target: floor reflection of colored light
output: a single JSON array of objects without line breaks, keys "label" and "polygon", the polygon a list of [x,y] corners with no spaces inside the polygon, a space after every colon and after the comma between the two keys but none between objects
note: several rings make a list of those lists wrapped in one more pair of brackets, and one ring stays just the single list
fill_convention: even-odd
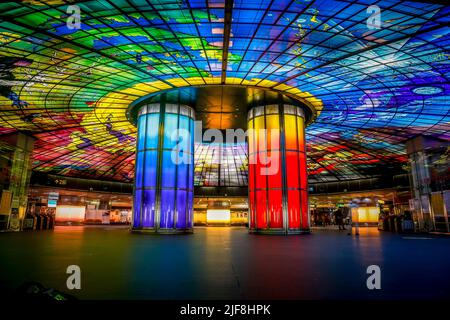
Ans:
[{"label": "floor reflection of colored light", "polygon": [[[74,226],[68,225],[62,225],[64,226],[58,225],[54,228],[53,232],[56,233],[68,234],[69,235],[72,233],[81,233],[85,232],[86,228],[90,227],[89,226],[83,225],[72,225]],[[92,227],[96,227],[98,226],[94,226]]]},{"label": "floor reflection of colored light", "polygon": [[[380,230],[378,230],[378,228],[374,226],[364,227],[366,226],[360,226],[358,229],[359,235],[362,236],[366,236],[370,237],[372,246],[373,245],[378,246],[380,245]],[[354,226],[353,229],[355,229]]]}]

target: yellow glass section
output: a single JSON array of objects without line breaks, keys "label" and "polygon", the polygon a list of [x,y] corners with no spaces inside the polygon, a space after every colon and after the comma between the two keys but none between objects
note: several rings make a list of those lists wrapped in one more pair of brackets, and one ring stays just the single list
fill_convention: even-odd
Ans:
[{"label": "yellow glass section", "polygon": [[289,115],[287,113],[284,117],[285,134],[286,144],[286,149],[297,150],[297,136],[301,137],[302,135],[301,134],[296,132],[296,120],[297,116],[293,115]]},{"label": "yellow glass section", "polygon": [[267,136],[267,140],[268,150],[278,150],[280,147],[279,136],[280,134],[279,117],[278,115],[270,115],[266,116],[266,126],[267,130],[266,134]]},{"label": "yellow glass section", "polygon": [[249,153],[253,153],[255,151],[254,142],[254,129],[253,131],[254,120],[252,119],[248,121],[248,139],[249,149]]},{"label": "yellow glass section", "polygon": [[275,114],[276,115],[268,115],[266,118],[266,123],[267,129],[279,129],[279,116]]},{"label": "yellow glass section", "polygon": [[260,116],[255,118],[254,119],[254,135],[255,151],[263,151],[267,150],[267,144],[265,132],[264,116]]},{"label": "yellow glass section", "polygon": [[305,122],[303,117],[297,117],[297,136],[299,137],[298,146],[298,150],[303,151],[305,151]]}]

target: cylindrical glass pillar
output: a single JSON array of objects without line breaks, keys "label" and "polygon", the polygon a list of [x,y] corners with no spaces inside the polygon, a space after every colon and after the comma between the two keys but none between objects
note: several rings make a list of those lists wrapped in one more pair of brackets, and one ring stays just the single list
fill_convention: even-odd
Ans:
[{"label": "cylindrical glass pillar", "polygon": [[183,105],[162,102],[158,104],[151,104],[141,107],[138,114],[138,137],[135,167],[135,183],[133,217],[132,227],[133,231],[146,231],[162,233],[181,233],[192,232],[193,220],[194,142],[194,110],[190,107]]},{"label": "cylindrical glass pillar", "polygon": [[290,105],[279,104],[254,107],[248,112],[249,166],[249,222],[250,232],[257,233],[270,233],[295,234],[309,232],[309,218],[305,140],[305,118],[303,110],[299,107]]}]

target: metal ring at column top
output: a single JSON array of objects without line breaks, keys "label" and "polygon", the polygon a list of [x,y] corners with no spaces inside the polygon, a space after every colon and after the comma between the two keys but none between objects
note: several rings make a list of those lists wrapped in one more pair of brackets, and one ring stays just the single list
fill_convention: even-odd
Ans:
[{"label": "metal ring at column top", "polygon": [[[267,111],[269,107],[275,106],[279,107],[279,105],[271,104],[269,105],[255,106],[250,109],[247,114],[247,119],[249,120],[257,117],[271,114],[275,114]],[[283,105],[283,110],[282,110],[284,114],[290,114],[299,116],[305,118],[305,113],[302,107],[293,105]],[[279,110],[276,114],[279,114],[281,110]]]},{"label": "metal ring at column top", "polygon": [[[166,103],[165,112],[166,113],[170,113],[183,115],[193,119],[195,119],[195,112],[193,108],[189,106],[176,104]],[[145,105],[140,108],[138,112],[138,117],[142,115],[155,113],[159,113],[161,112],[161,108],[159,102],[158,104],[154,103],[156,104],[151,104]]]}]

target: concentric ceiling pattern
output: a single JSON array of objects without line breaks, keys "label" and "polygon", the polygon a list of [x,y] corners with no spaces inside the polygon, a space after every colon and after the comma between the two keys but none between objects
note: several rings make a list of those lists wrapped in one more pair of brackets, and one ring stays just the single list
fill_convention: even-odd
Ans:
[{"label": "concentric ceiling pattern", "polygon": [[[450,138],[449,32],[450,8],[442,5],[399,1],[379,1],[237,0],[233,1],[215,0],[122,0],[76,1],[81,13],[81,29],[69,29],[67,8],[73,1],[36,1],[0,2],[0,135],[15,131],[28,131],[36,137],[33,165],[34,170],[66,175],[123,181],[131,181],[133,177],[136,130],[126,118],[126,109],[131,102],[145,95],[164,89],[194,85],[213,84],[249,85],[266,87],[296,95],[315,107],[321,113],[307,131],[310,181],[328,181],[360,178],[373,175],[388,164],[398,164],[406,161],[404,143],[407,139],[422,134],[445,140]],[[380,7],[380,26],[368,10],[369,4]]]}]

